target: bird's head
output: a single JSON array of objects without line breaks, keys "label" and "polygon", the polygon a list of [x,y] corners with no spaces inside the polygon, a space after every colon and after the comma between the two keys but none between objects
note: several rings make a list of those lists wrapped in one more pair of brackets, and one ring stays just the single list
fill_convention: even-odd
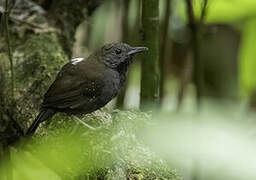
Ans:
[{"label": "bird's head", "polygon": [[126,71],[127,67],[131,64],[133,55],[137,53],[142,52],[148,50],[148,48],[144,47],[131,47],[130,45],[123,43],[110,43],[112,44],[107,44],[102,47],[99,53],[100,53],[102,58],[101,59],[105,65],[109,67],[110,68],[115,69],[119,71]]}]

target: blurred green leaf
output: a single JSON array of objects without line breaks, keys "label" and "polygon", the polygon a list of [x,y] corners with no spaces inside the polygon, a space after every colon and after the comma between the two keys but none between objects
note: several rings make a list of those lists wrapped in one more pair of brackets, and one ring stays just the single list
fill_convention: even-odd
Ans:
[{"label": "blurred green leaf", "polygon": [[[208,0],[207,13],[207,15],[205,19],[207,23],[226,23],[237,22],[243,19],[256,16],[256,1],[254,0]],[[193,0],[193,2],[195,13],[197,17],[200,17],[201,13],[202,7],[204,0]],[[186,10],[185,9],[185,5],[184,1],[179,1],[181,2],[180,6],[181,6],[183,10],[182,11],[183,16],[185,17]]]},{"label": "blurred green leaf", "polygon": [[[206,23],[222,23],[234,25],[242,32],[241,38],[240,53],[238,58],[239,64],[239,74],[240,88],[243,95],[247,95],[254,91],[256,87],[255,71],[256,65],[256,55],[255,51],[256,33],[255,29],[256,27],[256,0],[208,0],[208,3],[205,20]],[[193,0],[194,4],[194,8],[197,18],[200,18],[203,4],[204,0]],[[180,2],[182,3],[179,4],[182,10],[181,13],[183,17],[186,17],[186,9],[184,1]]]},{"label": "blurred green leaf", "polygon": [[245,24],[243,28],[242,39],[242,43],[240,49],[240,65],[239,63],[240,70],[240,74],[239,72],[240,78],[240,83],[242,90],[243,94],[251,93],[252,91],[256,89],[256,80],[255,76],[256,62],[256,54],[255,50],[256,38],[256,19],[251,19],[253,20],[248,20]]}]

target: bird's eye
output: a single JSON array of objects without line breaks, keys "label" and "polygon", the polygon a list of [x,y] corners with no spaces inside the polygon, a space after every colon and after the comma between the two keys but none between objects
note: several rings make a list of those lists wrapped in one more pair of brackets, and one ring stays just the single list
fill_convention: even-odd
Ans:
[{"label": "bird's eye", "polygon": [[116,49],[115,52],[117,54],[121,54],[122,50],[121,52],[121,49]]}]

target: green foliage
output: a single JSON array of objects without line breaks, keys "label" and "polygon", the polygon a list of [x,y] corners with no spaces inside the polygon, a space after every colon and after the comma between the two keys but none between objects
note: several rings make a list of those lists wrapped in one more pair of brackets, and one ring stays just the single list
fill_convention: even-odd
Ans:
[{"label": "green foliage", "polygon": [[[256,1],[252,0],[208,0],[207,11],[207,15],[205,19],[206,23],[233,23],[238,22],[245,19],[253,17],[256,15]],[[193,0],[193,3],[196,16],[199,17],[201,16],[202,7],[204,0]],[[183,3],[179,4],[182,9],[182,13],[185,18],[185,5],[186,4]]]}]

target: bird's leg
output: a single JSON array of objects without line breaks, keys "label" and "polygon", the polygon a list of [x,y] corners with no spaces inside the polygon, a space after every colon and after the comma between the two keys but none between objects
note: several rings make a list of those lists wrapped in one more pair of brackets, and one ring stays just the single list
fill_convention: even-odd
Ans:
[{"label": "bird's leg", "polygon": [[92,130],[96,130],[97,129],[89,125],[77,117],[75,116],[73,116],[77,121],[88,128]]},{"label": "bird's leg", "polygon": [[80,122],[77,122],[75,126],[74,125],[74,129],[73,127],[72,130],[70,134],[74,134],[77,130],[79,128]]}]

